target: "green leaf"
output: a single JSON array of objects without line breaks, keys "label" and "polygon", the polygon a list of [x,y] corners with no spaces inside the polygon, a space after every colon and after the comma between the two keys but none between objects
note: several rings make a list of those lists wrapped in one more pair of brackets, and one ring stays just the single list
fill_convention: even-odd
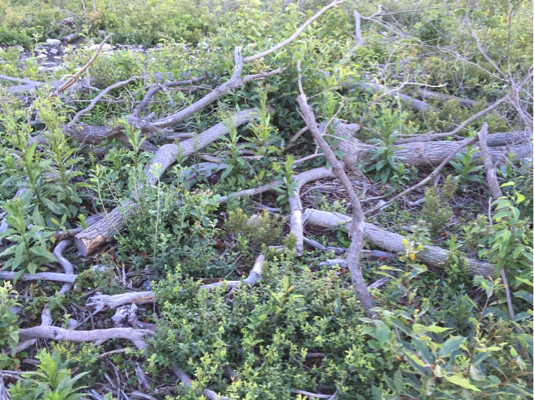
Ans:
[{"label": "green leaf", "polygon": [[439,357],[443,357],[448,355],[460,348],[461,345],[465,342],[467,338],[462,336],[454,336],[450,338],[449,338],[442,346],[438,354]]},{"label": "green leaf", "polygon": [[426,330],[435,333],[442,333],[446,331],[451,330],[450,328],[436,326],[435,323],[430,326],[426,327]]},{"label": "green leaf", "polygon": [[381,347],[383,347],[389,340],[391,332],[390,328],[384,323],[383,322],[379,320],[375,320],[376,329],[374,334],[373,335],[378,341]]},{"label": "green leaf", "polygon": [[55,256],[43,247],[39,245],[34,245],[30,250],[31,253],[37,256],[41,257],[47,261],[52,262],[57,262],[57,260]]},{"label": "green leaf", "polygon": [[476,387],[471,384],[470,384],[469,380],[460,376],[456,375],[452,376],[445,376],[444,378],[451,383],[455,384],[469,390],[476,391],[481,391]]},{"label": "green leaf", "polygon": [[533,303],[533,296],[531,292],[528,292],[524,290],[522,290],[514,292],[514,296],[517,297],[524,299],[526,301],[532,305]]}]

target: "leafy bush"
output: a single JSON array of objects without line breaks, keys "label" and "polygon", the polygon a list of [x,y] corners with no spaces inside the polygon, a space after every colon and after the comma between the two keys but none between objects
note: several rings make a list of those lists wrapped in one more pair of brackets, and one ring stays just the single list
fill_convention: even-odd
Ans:
[{"label": "leafy bush", "polygon": [[452,208],[446,204],[452,197],[456,191],[458,185],[456,180],[449,175],[441,190],[441,194],[438,194],[437,184],[425,190],[424,206],[421,211],[421,216],[425,222],[429,225],[430,232],[435,235],[437,234],[450,219],[453,215]]},{"label": "leafy bush", "polygon": [[60,360],[56,352],[50,353],[44,349],[37,356],[40,362],[37,366],[37,371],[23,375],[24,381],[18,380],[16,384],[9,387],[9,392],[11,399],[18,400],[36,400],[40,399],[55,400],[80,400],[85,394],[78,392],[86,386],[79,386],[78,381],[88,373],[80,373],[72,378],[70,369],[65,368],[65,363]]}]

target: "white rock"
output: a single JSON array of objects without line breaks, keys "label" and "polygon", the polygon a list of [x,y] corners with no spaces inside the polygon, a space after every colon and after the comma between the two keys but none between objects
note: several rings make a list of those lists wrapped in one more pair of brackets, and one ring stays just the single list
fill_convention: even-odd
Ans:
[{"label": "white rock", "polygon": [[57,39],[47,39],[46,41],[47,45],[52,46],[59,46],[61,43],[61,41]]}]

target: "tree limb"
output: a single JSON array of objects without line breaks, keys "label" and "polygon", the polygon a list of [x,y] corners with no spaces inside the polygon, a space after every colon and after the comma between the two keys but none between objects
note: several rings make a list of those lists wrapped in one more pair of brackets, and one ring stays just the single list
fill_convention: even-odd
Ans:
[{"label": "tree limb", "polygon": [[344,171],[343,167],[326,141],[321,134],[317,126],[314,113],[308,104],[306,96],[302,88],[302,83],[300,71],[300,59],[298,64],[299,74],[299,87],[300,95],[297,100],[302,112],[302,116],[314,138],[316,142],[321,148],[325,156],[331,165],[334,173],[341,182],[347,192],[353,211],[353,215],[350,233],[352,238],[347,257],[348,264],[352,282],[367,317],[377,317],[377,313],[373,311],[374,303],[367,289],[361,270],[359,259],[363,244],[364,217],[359,200],[355,193],[351,183]]}]

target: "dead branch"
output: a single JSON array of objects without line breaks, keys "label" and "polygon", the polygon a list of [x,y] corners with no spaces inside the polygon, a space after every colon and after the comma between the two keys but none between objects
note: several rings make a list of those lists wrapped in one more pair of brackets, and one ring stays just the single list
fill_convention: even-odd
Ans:
[{"label": "dead branch", "polygon": [[[73,266],[63,255],[63,253],[67,247],[71,245],[74,242],[70,239],[68,240],[64,240],[60,241],[53,251],[54,256],[57,258],[59,264],[64,268],[65,274],[70,275],[74,275],[74,271]],[[59,291],[59,295],[63,295],[73,288],[73,283],[65,283]]]},{"label": "dead branch", "polygon": [[484,164],[486,172],[487,180],[492,196],[495,200],[502,196],[502,192],[500,189],[497,179],[495,168],[493,164],[488,146],[487,139],[487,135],[488,127],[487,123],[484,123],[478,135],[480,151]]},{"label": "dead branch", "polygon": [[262,58],[268,55],[273,53],[289,44],[294,40],[311,24],[319,18],[324,14],[331,9],[336,7],[343,3],[346,0],[336,0],[319,10],[316,14],[306,21],[288,38],[269,49],[252,56],[246,57],[243,62],[247,63]]},{"label": "dead branch", "polygon": [[156,302],[156,294],[152,291],[145,291],[143,292],[132,292],[110,296],[108,295],[96,295],[88,299],[85,306],[96,310],[97,311],[104,311],[110,309],[115,309],[124,305],[134,303],[138,305],[143,304]]},{"label": "dead branch", "polygon": [[[47,304],[43,308],[41,315],[41,326],[51,326],[53,322],[50,309]],[[29,348],[35,344],[36,340],[32,338],[23,340],[19,333],[19,343],[16,348],[16,353],[19,353]]]},{"label": "dead branch", "polygon": [[138,349],[144,349],[148,346],[143,339],[144,336],[156,334],[152,331],[143,329],[119,328],[101,329],[86,331],[78,331],[65,329],[53,326],[38,326],[33,328],[20,329],[19,334],[20,341],[24,341],[41,338],[51,339],[57,341],[89,342],[96,341],[103,341],[120,338],[132,341]]},{"label": "dead branch", "polygon": [[290,230],[295,236],[297,241],[296,244],[296,248],[297,254],[301,255],[303,251],[304,247],[302,215],[303,210],[300,196],[300,192],[303,186],[310,182],[326,178],[333,178],[335,175],[332,169],[321,167],[304,172],[296,175],[293,180],[294,190],[288,200],[290,208]]},{"label": "dead branch", "polygon": [[272,71],[241,77],[243,68],[243,59],[241,55],[241,48],[235,47],[235,63],[233,75],[229,80],[206,95],[191,105],[180,111],[170,116],[152,122],[131,116],[129,118],[130,124],[144,131],[163,131],[167,128],[180,122],[188,118],[194,114],[201,111],[209,105],[222,97],[231,90],[243,85],[248,82],[281,73],[284,69],[279,69]]},{"label": "dead branch", "polygon": [[[124,305],[134,303],[139,305],[142,304],[155,302],[157,301],[155,293],[152,291],[145,291],[143,292],[133,292],[110,296],[108,295],[97,295],[89,298],[86,304],[87,307],[95,309],[97,311],[102,311],[110,309],[115,309]],[[211,289],[226,285],[231,288],[235,288],[241,283],[248,285],[256,284],[261,278],[263,266],[265,262],[265,256],[261,253],[256,259],[254,266],[245,280],[239,280],[213,283],[200,286],[200,289]]]},{"label": "dead branch", "polygon": [[347,257],[352,282],[367,317],[377,317],[377,313],[373,311],[374,303],[368,291],[362,274],[359,260],[363,244],[364,217],[359,200],[355,193],[351,183],[344,171],[343,167],[326,141],[321,134],[316,123],[315,116],[310,106],[308,105],[306,96],[302,88],[302,83],[300,69],[300,59],[298,63],[299,77],[299,89],[300,95],[297,100],[302,112],[302,116],[314,138],[316,142],[321,148],[326,158],[331,165],[334,173],[341,182],[347,192],[353,211],[353,215],[350,233],[352,238]]},{"label": "dead branch", "polygon": [[326,399],[326,400],[331,399],[332,395],[326,394],[314,393],[302,390],[300,390],[290,389],[290,392],[296,394],[302,395],[309,398]]},{"label": "dead branch", "polygon": [[[180,154],[185,157],[205,147],[222,136],[228,134],[229,128],[222,122],[212,127],[196,137],[178,144],[167,144],[160,147],[155,156],[147,165],[145,169],[147,176],[147,185],[154,185],[169,166],[176,161],[176,157]],[[135,211],[135,203],[130,201],[114,209],[101,220],[75,236],[76,247],[84,257],[95,251],[102,244],[110,240],[114,235],[122,230],[126,223],[126,219]],[[254,108],[236,113],[233,119],[234,126],[239,126],[248,122],[257,117],[258,113]]]},{"label": "dead branch", "polygon": [[[35,281],[39,280],[46,281],[52,281],[70,283],[74,284],[78,275],[73,274],[69,274],[49,272],[44,272],[42,273],[28,274],[24,274],[17,280],[24,281]],[[12,272],[0,271],[0,280],[14,280],[16,273]]]},{"label": "dead branch", "polygon": [[[79,111],[73,118],[69,124],[70,125],[76,124],[79,119],[85,114],[89,113],[103,97],[107,95],[111,91],[117,88],[123,87],[129,84],[138,78],[136,75],[126,80],[121,81],[109,86],[103,90],[96,96],[92,99],[90,104],[86,108]],[[68,126],[66,128],[68,131]]]},{"label": "dead branch", "polygon": [[414,190],[423,186],[430,181],[435,178],[440,171],[455,157],[457,153],[466,147],[476,142],[479,137],[475,136],[474,137],[458,146],[450,153],[448,157],[443,160],[437,168],[432,171],[427,177],[411,187],[408,188],[395,196],[378,207],[376,207],[366,212],[366,214],[370,214],[385,207],[401,197],[406,195]]},{"label": "dead branch", "polygon": [[231,288],[235,288],[242,283],[246,285],[251,285],[257,283],[261,279],[262,271],[263,266],[265,262],[265,256],[261,253],[256,259],[255,263],[247,278],[243,280],[227,281],[217,282],[200,286],[200,289],[210,289],[217,288],[221,286],[225,285]]},{"label": "dead branch", "polygon": [[343,3],[346,0],[337,0],[323,8],[299,27],[290,37],[267,50],[245,58],[242,57],[240,47],[235,47],[234,58],[234,70],[230,79],[191,105],[176,113],[159,120],[151,122],[132,116],[129,119],[131,124],[137,128],[146,131],[161,131],[186,119],[198,112],[219,99],[231,90],[243,85],[248,82],[281,73],[284,69],[279,69],[272,71],[241,77],[243,69],[243,65],[264,57],[286,46],[293,41],[312,23],[329,10]]},{"label": "dead branch", "polygon": [[345,86],[349,85],[350,86],[354,85],[362,89],[372,93],[376,93],[381,92],[385,93],[389,95],[394,94],[404,101],[407,102],[414,111],[419,112],[429,111],[430,110],[435,111],[434,107],[425,102],[405,94],[401,93],[400,91],[405,84],[398,88],[391,88],[382,86],[375,82],[364,82],[366,81],[352,82],[352,81],[344,85]]},{"label": "dead branch", "polygon": [[[406,238],[398,234],[384,230],[370,223],[364,223],[364,232],[367,242],[382,249],[399,254],[403,254],[405,250],[403,243]],[[327,229],[332,229],[339,228],[346,229],[345,225],[353,220],[348,216],[338,213],[325,212],[313,209],[307,209],[304,213],[303,217],[305,224],[309,224]],[[448,265],[449,251],[435,246],[425,246],[425,250],[417,254],[416,258],[422,262],[429,265],[442,268]],[[466,258],[465,260],[472,275],[481,275],[485,277],[491,276],[494,271],[494,266],[490,264],[476,259]]]},{"label": "dead branch", "polygon": [[221,204],[226,202],[232,198],[239,198],[247,196],[254,196],[265,192],[270,191],[278,187],[283,184],[281,181],[273,181],[273,182],[263,185],[259,187],[246,190],[239,191],[225,196],[221,196],[218,201]]},{"label": "dead branch", "polygon": [[57,96],[63,92],[75,83],[76,83],[79,78],[89,67],[96,59],[100,53],[104,45],[107,41],[112,35],[112,34],[106,37],[101,43],[96,52],[84,66],[72,75],[69,78],[63,85],[53,92],[53,96]]},{"label": "dead branch", "polygon": [[[172,367],[173,373],[174,373],[186,389],[192,387],[192,381],[188,374],[176,367]],[[209,389],[203,390],[203,394],[207,399],[214,400],[227,400],[230,398],[220,396],[213,391]]]},{"label": "dead branch", "polygon": [[411,138],[400,139],[394,143],[401,144],[413,142],[425,142],[457,135],[459,133],[475,120],[490,112],[497,108],[502,104],[509,100],[509,93],[502,98],[492,104],[481,111],[472,116],[463,122],[455,129],[449,132],[441,133],[432,133],[417,135]]},{"label": "dead branch", "polygon": [[415,89],[413,92],[415,96],[421,97],[423,101],[429,98],[433,98],[437,99],[442,102],[453,100],[457,101],[461,105],[470,108],[472,108],[476,102],[473,100],[456,96],[441,93],[429,90],[430,89]]},{"label": "dead branch", "polygon": [[[498,183],[496,172],[489,153],[487,142],[487,123],[484,124],[481,130],[478,134],[480,149],[485,168],[487,181],[493,198],[496,199],[501,198],[503,194]],[[505,269],[501,268],[500,274],[504,284],[508,310],[510,315],[510,318],[513,319],[515,315],[513,308],[511,292],[509,286]]]}]

